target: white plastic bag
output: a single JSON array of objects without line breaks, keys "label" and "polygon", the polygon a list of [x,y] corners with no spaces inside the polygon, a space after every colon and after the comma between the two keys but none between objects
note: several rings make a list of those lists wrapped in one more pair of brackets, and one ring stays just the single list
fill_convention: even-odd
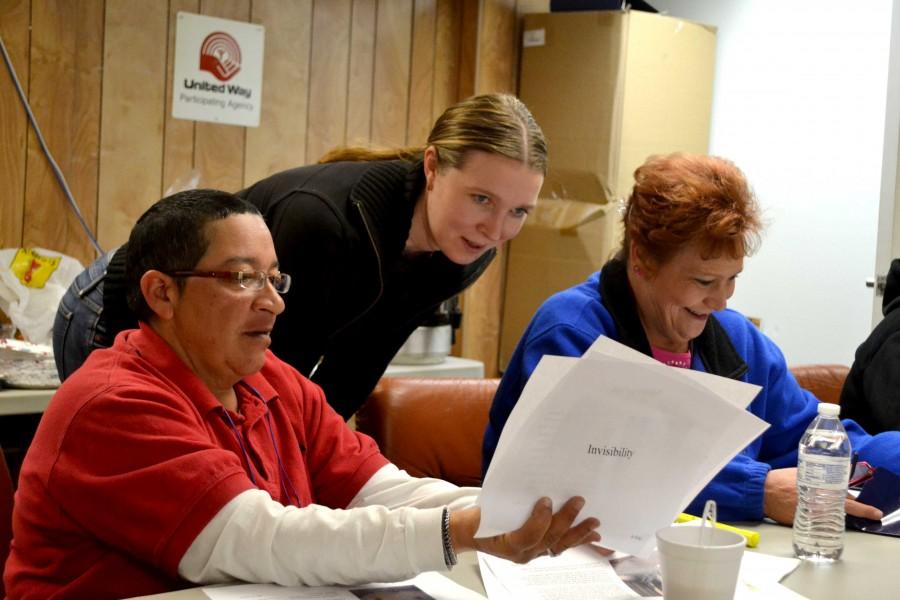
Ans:
[{"label": "white plastic bag", "polygon": [[10,319],[26,340],[35,344],[52,344],[52,328],[59,303],[66,290],[83,268],[79,261],[69,256],[41,248],[10,248],[0,250],[0,308]]}]

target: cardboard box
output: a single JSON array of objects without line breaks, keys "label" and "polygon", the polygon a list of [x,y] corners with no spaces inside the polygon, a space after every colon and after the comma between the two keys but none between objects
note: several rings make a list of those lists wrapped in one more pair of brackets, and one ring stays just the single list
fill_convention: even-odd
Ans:
[{"label": "cardboard box", "polygon": [[537,308],[553,293],[577,284],[598,268],[617,250],[620,242],[618,201],[626,199],[633,184],[633,171],[651,155],[679,151],[708,153],[716,39],[714,28],[666,16],[638,11],[596,11],[524,15],[519,96],[529,107],[548,138],[551,170],[545,180],[537,213],[529,217],[522,232],[510,243],[498,365],[504,370],[521,335]]},{"label": "cardboard box", "polygon": [[[679,151],[702,153],[708,152],[716,38],[715,28],[671,17],[638,11],[592,11],[534,14],[524,15],[519,96],[529,107],[549,140],[551,170],[541,195],[601,203],[626,196],[633,184],[633,171],[651,155]],[[581,185],[592,178],[605,184],[607,194],[596,194]]]},{"label": "cardboard box", "polygon": [[529,216],[526,225],[517,237],[510,242],[508,249],[503,319],[501,330],[499,364],[505,368],[521,336],[537,308],[552,294],[582,282],[593,272],[599,269],[609,257],[605,249],[608,236],[609,222],[618,218],[617,210],[612,210],[613,205],[554,199],[541,199],[536,210]]}]

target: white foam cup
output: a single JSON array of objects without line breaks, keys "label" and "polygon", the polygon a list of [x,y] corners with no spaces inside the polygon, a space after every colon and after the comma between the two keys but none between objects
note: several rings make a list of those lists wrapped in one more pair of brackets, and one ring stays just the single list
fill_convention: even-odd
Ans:
[{"label": "white foam cup", "polygon": [[[668,526],[656,532],[657,545],[663,588],[664,600],[733,600],[738,574],[746,541],[744,537],[734,532],[713,528]],[[702,531],[704,545],[700,544]]]}]

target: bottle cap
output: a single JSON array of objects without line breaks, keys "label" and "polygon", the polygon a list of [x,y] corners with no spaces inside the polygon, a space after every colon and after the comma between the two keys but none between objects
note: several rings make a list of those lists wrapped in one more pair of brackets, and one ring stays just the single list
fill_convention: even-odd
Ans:
[{"label": "bottle cap", "polygon": [[840,412],[840,405],[831,403],[823,402],[819,402],[817,409],[819,415],[834,417],[839,416]]}]

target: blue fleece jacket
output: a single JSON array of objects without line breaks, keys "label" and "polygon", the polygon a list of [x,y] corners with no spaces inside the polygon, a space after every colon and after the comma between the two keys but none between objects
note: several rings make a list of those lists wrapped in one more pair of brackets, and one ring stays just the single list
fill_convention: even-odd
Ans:
[{"label": "blue fleece jacket", "polygon": [[[764,482],[769,470],[796,466],[799,439],[816,414],[818,400],[809,392],[800,387],[789,370],[780,349],[740,313],[727,309],[713,314],[745,367],[731,373],[717,373],[761,386],[762,390],[747,409],[769,423],[770,427],[723,468],[687,507],[688,512],[699,515],[706,500],[716,499],[719,518],[723,520],[759,520],[763,518],[763,500]],[[483,469],[487,470],[503,428],[528,379],[543,355],[581,356],[599,336],[604,335],[649,354],[649,345],[630,343],[621,337],[622,317],[615,318],[605,304],[600,284],[601,272],[596,272],[584,283],[554,295],[541,306],[523,335],[504,374],[493,403],[483,445]],[[853,447],[862,460],[900,472],[900,432],[887,432],[871,437],[853,420],[843,420]],[[696,350],[693,354],[692,370],[712,371]],[[630,289],[621,291],[631,299]]]}]

